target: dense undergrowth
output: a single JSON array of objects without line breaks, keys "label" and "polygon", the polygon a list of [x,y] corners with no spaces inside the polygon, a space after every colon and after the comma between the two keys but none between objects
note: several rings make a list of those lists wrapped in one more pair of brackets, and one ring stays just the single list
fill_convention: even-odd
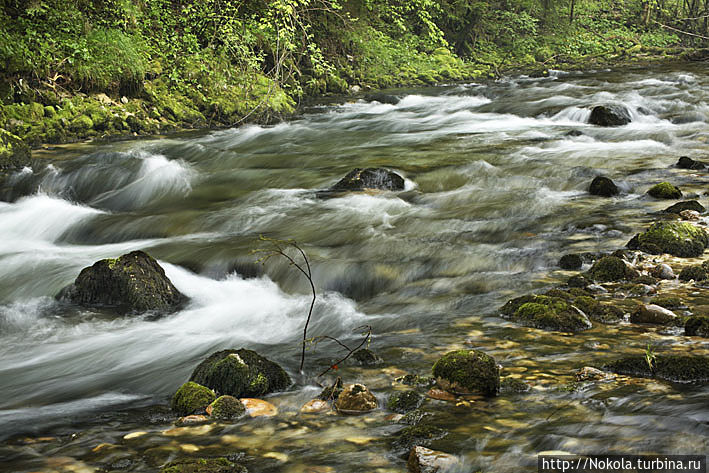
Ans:
[{"label": "dense undergrowth", "polygon": [[354,93],[369,89],[486,78],[511,69],[529,70],[584,65],[592,61],[676,56],[681,46],[697,46],[697,38],[657,26],[674,15],[668,6],[649,11],[653,19],[650,23],[645,2],[638,0],[622,2],[588,0],[559,4],[551,0],[446,1],[420,0],[267,0],[247,1],[215,0],[78,0],[72,3],[58,0],[0,0],[0,125],[34,145],[113,135],[163,133],[177,128],[231,126],[247,121],[268,122],[292,113],[303,96]]}]

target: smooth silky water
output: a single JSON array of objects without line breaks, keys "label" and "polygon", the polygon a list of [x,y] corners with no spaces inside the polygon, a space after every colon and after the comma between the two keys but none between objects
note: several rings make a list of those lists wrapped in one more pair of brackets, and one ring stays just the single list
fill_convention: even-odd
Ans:
[{"label": "smooth silky water", "polygon": [[[706,176],[672,167],[681,154],[704,160],[709,154],[709,77],[704,66],[648,70],[552,74],[545,78],[514,78],[487,84],[467,84],[393,92],[404,97],[397,105],[359,102],[314,107],[295,120],[268,127],[250,125],[235,129],[108,144],[68,146],[35,154],[47,167],[14,174],[2,190],[0,208],[0,471],[156,471],[149,463],[151,448],[174,445],[184,456],[241,455],[251,472],[405,471],[405,463],[389,447],[400,426],[382,409],[361,417],[298,414],[302,404],[319,393],[314,376],[338,358],[337,347],[321,343],[307,353],[306,376],[297,375],[301,331],[310,300],[307,281],[284,261],[255,264],[258,235],[297,240],[309,256],[319,294],[310,335],[328,334],[356,344],[354,329],[366,323],[373,327],[372,347],[386,362],[372,369],[343,364],[336,375],[369,385],[383,405],[392,392],[405,388],[393,380],[405,373],[427,375],[438,356],[457,347],[482,349],[495,357],[506,375],[529,381],[533,391],[455,404],[429,400],[424,407],[434,414],[431,423],[450,432],[432,446],[464,457],[467,471],[503,472],[536,471],[536,452],[556,450],[578,453],[709,453],[709,389],[633,379],[567,389],[573,369],[654,346],[656,351],[676,350],[707,354],[709,342],[672,332],[621,324],[569,335],[520,327],[499,317],[496,309],[509,298],[556,285],[568,274],[555,265],[563,253],[613,250],[622,246],[667,204],[642,196],[651,184],[667,179],[704,200]],[[162,406],[202,359],[216,349],[249,347],[282,364],[297,382],[289,391],[267,397],[280,408],[279,416],[167,433],[172,420]],[[53,296],[93,262],[141,248],[159,259],[173,283],[192,300],[183,311],[160,318],[125,317],[59,304]],[[387,166],[406,177],[407,190],[397,193],[363,193],[322,200],[315,195],[356,167]],[[618,129],[586,125],[591,105],[610,102],[628,105],[634,122]],[[587,195],[590,180],[599,173],[613,178],[626,193],[610,200]],[[697,312],[706,312],[709,302],[700,292],[681,294]],[[148,433],[126,441],[123,436],[137,430]]]}]

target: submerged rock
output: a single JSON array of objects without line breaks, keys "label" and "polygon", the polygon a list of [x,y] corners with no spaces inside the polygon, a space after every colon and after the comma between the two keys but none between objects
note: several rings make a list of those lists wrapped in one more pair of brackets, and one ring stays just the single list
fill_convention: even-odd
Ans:
[{"label": "submerged rock", "polygon": [[412,448],[408,458],[407,465],[408,472],[413,473],[447,473],[460,468],[462,464],[459,458],[453,455],[438,451],[433,450],[420,446],[416,446]]},{"label": "submerged rock", "polygon": [[400,98],[394,95],[378,92],[380,93],[369,93],[362,98],[366,101],[371,102],[375,101],[380,103],[385,104],[395,105],[399,103]]},{"label": "submerged rock", "polygon": [[387,408],[392,411],[402,414],[418,409],[424,401],[424,397],[415,391],[407,391],[396,393],[390,396],[387,404]]},{"label": "submerged rock", "polygon": [[429,447],[434,441],[442,439],[447,435],[446,431],[440,428],[421,422],[421,423],[404,428],[398,434],[392,443],[392,447],[397,453],[402,454],[409,452],[414,446],[422,446]]},{"label": "submerged rock", "polygon": [[364,348],[356,351],[353,353],[352,358],[356,363],[362,366],[369,367],[374,366],[383,362],[383,360],[375,353],[368,349]]},{"label": "submerged rock", "polygon": [[685,323],[685,335],[690,336],[698,336],[702,337],[709,338],[709,316],[692,316],[687,319]]},{"label": "submerged rock", "polygon": [[634,323],[640,323],[660,325],[667,325],[677,320],[677,316],[671,311],[661,306],[652,304],[641,304],[630,316],[630,321]]},{"label": "submerged rock", "polygon": [[664,263],[660,263],[654,267],[651,271],[651,275],[656,278],[666,280],[670,280],[675,279],[676,275],[674,273],[672,269],[669,265]]},{"label": "submerged rock", "polygon": [[614,377],[610,374],[597,368],[587,366],[582,368],[575,371],[574,373],[576,380],[580,382],[593,381],[599,381],[611,379]]},{"label": "submerged rock", "polygon": [[432,368],[433,375],[440,387],[448,391],[461,394],[472,393],[479,393],[489,396],[494,396],[498,393],[500,386],[500,378],[499,369],[494,358],[479,350],[456,350],[448,353],[439,359]]},{"label": "submerged rock", "polygon": [[532,387],[527,383],[519,379],[507,377],[502,380],[500,386],[500,392],[504,394],[525,393],[530,391]]},{"label": "submerged rock", "polygon": [[344,388],[343,382],[339,376],[335,381],[332,386],[326,387],[323,390],[319,395],[318,399],[326,401],[333,401],[337,399],[342,392]]},{"label": "submerged rock", "polygon": [[678,168],[694,170],[703,170],[707,168],[707,165],[699,161],[697,161],[685,156],[681,156],[676,165]]},{"label": "submerged rock", "polygon": [[617,105],[600,105],[593,108],[588,122],[595,125],[608,127],[625,125],[631,122],[631,117],[629,111],[625,106]]},{"label": "submerged rock", "polygon": [[667,309],[675,309],[686,308],[686,304],[678,297],[670,296],[657,296],[653,298],[649,301],[653,304],[663,307]]},{"label": "submerged rock", "polygon": [[244,406],[246,414],[251,417],[272,417],[278,414],[278,410],[276,406],[264,400],[252,398],[241,398],[240,401]]},{"label": "submerged rock", "polygon": [[29,146],[20,138],[4,129],[0,128],[0,175],[7,171],[19,170],[31,164],[31,152]]},{"label": "submerged rock", "polygon": [[583,264],[583,260],[580,254],[568,254],[562,256],[559,261],[559,265],[562,269],[569,270],[576,270],[581,268]]},{"label": "submerged rock", "polygon": [[375,397],[365,385],[361,384],[350,384],[345,387],[335,402],[334,406],[339,412],[347,414],[354,414],[365,413],[375,409],[379,406]]},{"label": "submerged rock", "polygon": [[171,401],[171,406],[172,410],[181,415],[185,416],[204,411],[211,403],[215,401],[216,397],[215,393],[211,389],[194,382],[187,382],[180,387],[174,395]]},{"label": "submerged rock", "polygon": [[682,383],[709,383],[709,358],[701,356],[673,354],[656,354],[650,357],[646,354],[625,357],[607,364],[604,369],[618,374],[646,378],[653,378]]},{"label": "submerged rock", "polygon": [[678,277],[682,281],[691,281],[689,280],[700,281],[705,280],[709,275],[705,268],[701,265],[690,265],[682,269]]},{"label": "submerged rock", "polygon": [[661,212],[666,213],[671,213],[680,214],[682,211],[689,210],[695,211],[701,213],[705,212],[706,208],[697,201],[695,200],[689,200],[676,203],[666,208]]},{"label": "submerged rock", "polygon": [[219,351],[211,355],[198,366],[192,374],[190,380],[208,387],[221,395],[228,395],[236,397],[258,397],[272,392],[284,390],[291,384],[291,380],[287,373],[277,364],[261,356],[253,351],[245,349],[233,350]]},{"label": "submerged rock", "polygon": [[682,193],[680,189],[668,182],[662,182],[651,187],[647,192],[647,194],[654,198],[659,199],[678,199],[682,197]]},{"label": "submerged rock", "polygon": [[248,470],[243,466],[233,462],[223,457],[218,458],[183,458],[178,460],[172,461],[161,468],[160,473],[248,473]]},{"label": "submerged rock", "polygon": [[620,193],[620,190],[612,180],[606,177],[600,176],[596,176],[592,181],[589,188],[589,193],[593,195],[605,197],[611,197]]},{"label": "submerged rock", "polygon": [[628,265],[622,259],[615,256],[605,256],[597,261],[591,268],[588,273],[593,280],[599,282],[609,282],[627,279],[631,279],[637,275],[637,272],[628,267]]},{"label": "submerged rock", "polygon": [[240,400],[232,396],[225,395],[218,398],[207,407],[207,412],[212,418],[222,420],[234,420],[243,416],[246,412],[244,405]]},{"label": "submerged rock", "polygon": [[109,306],[118,308],[122,312],[139,312],[153,311],[164,312],[177,310],[187,299],[172,283],[167,277],[163,269],[154,258],[141,251],[135,251],[117,258],[100,260],[93,265],[82,270],[73,284],[63,289],[57,297],[85,306]]},{"label": "submerged rock", "polygon": [[586,314],[563,298],[557,297],[528,295],[511,300],[501,308],[501,313],[509,317],[516,322],[526,326],[547,330],[567,332],[577,332],[589,329],[592,325]]},{"label": "submerged rock", "polygon": [[382,168],[356,168],[328,190],[335,192],[364,191],[368,189],[393,191],[398,190],[404,190],[405,186],[405,182],[403,178],[395,172]]},{"label": "submerged rock", "polygon": [[644,232],[633,238],[628,244],[629,248],[636,245],[638,249],[651,254],[668,253],[675,256],[682,257],[696,257],[702,255],[709,242],[709,237],[705,230],[696,226],[686,222],[662,221],[653,224]]}]

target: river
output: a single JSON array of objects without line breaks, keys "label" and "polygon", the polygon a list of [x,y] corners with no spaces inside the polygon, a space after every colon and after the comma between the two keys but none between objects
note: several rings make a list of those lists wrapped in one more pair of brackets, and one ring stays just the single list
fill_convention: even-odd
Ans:
[{"label": "river", "polygon": [[[305,377],[298,376],[299,340],[310,301],[308,282],[283,260],[256,264],[259,235],[296,240],[309,255],[318,292],[311,335],[328,334],[356,344],[361,324],[373,326],[372,348],[385,362],[371,369],[344,363],[336,374],[368,385],[383,403],[399,386],[393,379],[406,373],[428,375],[436,358],[455,348],[477,348],[493,355],[505,373],[532,383],[533,391],[456,405],[430,399],[423,407],[433,414],[433,423],[449,433],[433,447],[463,456],[468,471],[501,472],[536,471],[536,452],[556,450],[578,453],[709,453],[709,387],[678,387],[648,379],[590,385],[578,390],[559,389],[574,379],[572,370],[648,346],[707,353],[709,342],[623,323],[569,335],[524,328],[499,317],[498,307],[510,298],[555,285],[573,273],[559,270],[558,258],[565,253],[608,251],[621,247],[667,204],[643,196],[650,185],[667,179],[704,200],[707,175],[672,167],[680,155],[704,160],[709,153],[709,75],[703,66],[550,74],[548,78],[515,77],[484,84],[459,84],[390,92],[402,99],[395,105],[361,101],[312,106],[294,120],[271,126],[246,125],[239,128],[113,143],[63,146],[34,153],[47,166],[14,174],[0,191],[0,303],[0,468],[4,471],[157,471],[145,450],[167,445],[182,453],[242,454],[249,472],[405,471],[405,461],[391,452],[390,441],[403,426],[390,421],[385,408],[363,417],[301,416],[298,408],[320,391],[313,377],[342,353],[324,342],[308,351]],[[161,407],[204,357],[217,349],[249,347],[281,364],[298,381],[290,390],[267,398],[281,410],[277,418],[247,420],[182,437],[165,436],[172,420]],[[53,297],[87,265],[141,248],[157,258],[176,287],[191,299],[182,311],[162,318],[124,317],[56,302]],[[324,200],[315,195],[356,167],[387,166],[406,178],[406,191],[353,194]],[[634,119],[627,127],[602,128],[587,124],[590,105],[622,102]],[[606,200],[587,194],[589,182],[599,173],[614,179],[624,194]],[[703,294],[688,295],[693,307],[709,305]],[[139,442],[122,439],[132,431],[146,431]]]}]

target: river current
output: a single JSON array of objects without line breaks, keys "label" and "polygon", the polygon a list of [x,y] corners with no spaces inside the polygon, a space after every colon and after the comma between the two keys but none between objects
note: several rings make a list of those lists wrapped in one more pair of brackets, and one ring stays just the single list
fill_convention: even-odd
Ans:
[{"label": "river current", "polygon": [[[427,375],[438,357],[455,348],[477,348],[493,355],[505,373],[531,383],[532,391],[457,405],[429,399],[424,406],[447,435],[432,445],[465,458],[466,471],[536,471],[535,455],[540,451],[709,454],[709,389],[638,380],[566,390],[575,369],[648,346],[705,353],[709,342],[623,323],[568,335],[525,328],[500,318],[497,308],[510,298],[553,286],[572,274],[558,269],[558,258],[565,253],[611,251],[622,246],[667,204],[643,196],[649,186],[668,179],[705,204],[706,175],[673,167],[680,155],[704,160],[709,154],[709,75],[702,65],[667,68],[569,73],[554,70],[547,78],[512,77],[497,82],[390,91],[401,99],[396,105],[358,100],[314,106],[290,122],[114,143],[64,146],[34,153],[43,165],[12,175],[0,194],[0,308],[0,471],[156,471],[144,449],[171,444],[181,454],[240,452],[250,472],[405,472],[405,461],[391,451],[390,441],[403,426],[391,421],[385,408],[363,417],[324,416],[303,418],[298,408],[320,391],[313,377],[342,353],[324,342],[308,351],[305,376],[298,376],[299,341],[310,301],[308,282],[282,259],[256,264],[259,235],[296,240],[309,255],[318,296],[310,335],[331,335],[356,344],[362,324],[373,326],[372,348],[385,362],[371,369],[344,363],[337,372],[346,381],[367,383],[383,405],[390,394],[403,387],[394,380],[405,373]],[[268,397],[281,410],[277,418],[247,420],[178,438],[164,435],[171,426],[159,409],[205,356],[219,349],[249,347],[281,364],[298,383],[286,392]],[[157,258],[176,287],[191,299],[182,311],[162,318],[124,317],[56,302],[54,296],[92,262],[139,249]],[[382,166],[396,171],[406,178],[405,191],[350,194],[323,200],[315,193],[332,185],[353,168]],[[587,124],[591,106],[614,102],[627,106],[634,121],[623,127],[601,128]],[[589,182],[599,173],[614,179],[624,194],[606,200],[588,195]],[[139,445],[122,439],[132,431],[146,431]],[[699,295],[688,295],[695,308],[709,303]],[[108,456],[95,448],[104,443],[116,446]]]}]

